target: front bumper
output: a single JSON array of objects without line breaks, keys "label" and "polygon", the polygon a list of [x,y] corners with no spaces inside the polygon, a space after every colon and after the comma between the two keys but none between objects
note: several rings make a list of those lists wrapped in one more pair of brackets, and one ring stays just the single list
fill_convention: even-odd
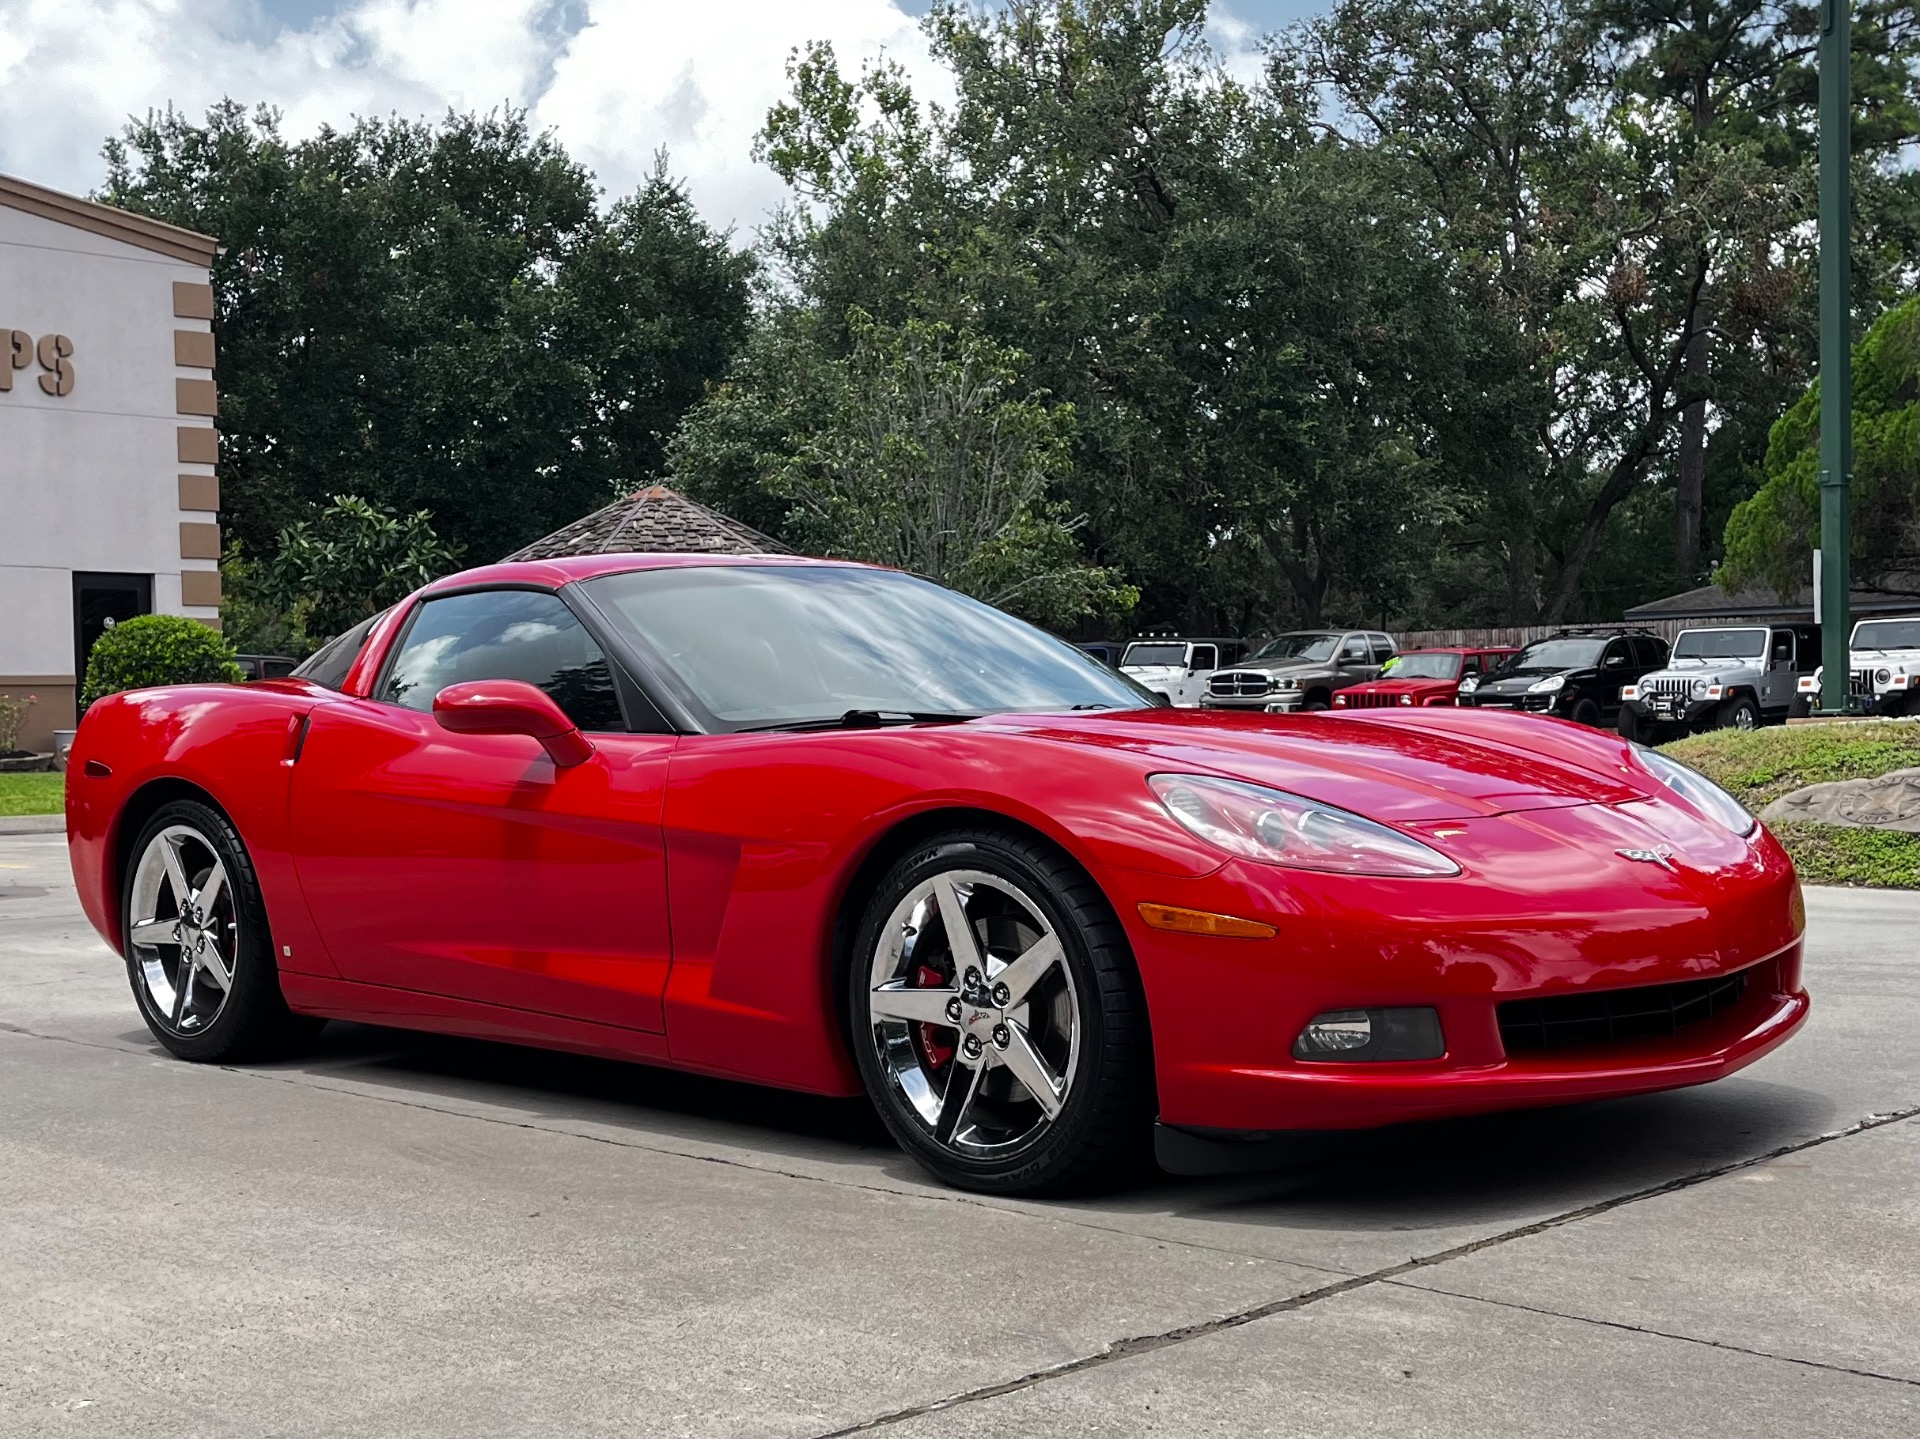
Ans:
[{"label": "front bumper", "polygon": [[1654,722],[1688,724],[1699,722],[1713,715],[1717,711],[1721,701],[1717,699],[1694,699],[1690,697],[1678,697],[1675,703],[1636,698],[1622,701],[1624,707],[1638,716]]},{"label": "front bumper", "polygon": [[[1668,836],[1680,866],[1672,871],[1619,855],[1648,841],[1632,816],[1604,806],[1580,806],[1428,826],[1453,833],[1441,843],[1466,866],[1460,878],[1408,881],[1313,875],[1236,861],[1199,880],[1149,882],[1162,902],[1262,919],[1280,931],[1271,940],[1232,940],[1134,930],[1135,949],[1150,1003],[1162,1124],[1196,1130],[1256,1133],[1355,1128],[1676,1088],[1720,1079],[1776,1048],[1804,1021],[1810,1003],[1801,983],[1797,883],[1785,854],[1763,830],[1752,841]],[[1682,984],[1738,974],[1747,976],[1737,1003],[1660,1036],[1509,1052],[1499,1021],[1503,1003]],[[1439,1015],[1446,1052],[1436,1060],[1345,1063],[1294,1058],[1292,1042],[1311,1018],[1330,1010],[1431,1006]]]},{"label": "front bumper", "polygon": [[1480,692],[1461,696],[1458,702],[1463,707],[1496,709],[1545,714],[1556,713],[1564,701],[1570,700],[1570,692],[1562,690],[1543,694],[1500,694],[1484,695]]},{"label": "front bumper", "polygon": [[1299,710],[1304,699],[1303,692],[1275,690],[1261,696],[1218,696],[1204,693],[1199,702],[1200,708],[1255,713],[1289,713]]}]

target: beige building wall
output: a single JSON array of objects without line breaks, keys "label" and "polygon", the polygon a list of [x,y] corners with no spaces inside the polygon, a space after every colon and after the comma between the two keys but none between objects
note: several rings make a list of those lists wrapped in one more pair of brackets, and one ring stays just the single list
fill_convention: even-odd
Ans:
[{"label": "beige building wall", "polygon": [[21,735],[24,748],[48,750],[53,729],[73,726],[77,686],[75,573],[96,572],[148,576],[152,609],[219,623],[219,552],[215,356],[208,268],[217,250],[214,240],[0,175],[0,387],[0,695],[37,696]]}]

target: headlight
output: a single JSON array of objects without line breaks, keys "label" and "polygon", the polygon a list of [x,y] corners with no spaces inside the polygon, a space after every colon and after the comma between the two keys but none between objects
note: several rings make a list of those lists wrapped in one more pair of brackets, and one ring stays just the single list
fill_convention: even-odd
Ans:
[{"label": "headlight", "polygon": [[1288,690],[1297,690],[1299,687],[1299,680],[1289,678],[1277,681],[1277,688]]},{"label": "headlight", "polygon": [[1229,854],[1266,863],[1326,872],[1397,877],[1447,876],[1460,874],[1460,867],[1445,856],[1405,834],[1352,813],[1305,798],[1251,784],[1204,776],[1160,774],[1148,778],[1148,784],[1169,814],[1186,830]]},{"label": "headlight", "polygon": [[1475,676],[1466,676],[1458,683],[1458,694],[1469,694],[1477,690],[1479,681]]},{"label": "headlight", "polygon": [[1564,686],[1566,682],[1564,675],[1553,675],[1536,682],[1529,687],[1527,692],[1531,694],[1552,693],[1560,691]]},{"label": "headlight", "polygon": [[1891,678],[1891,671],[1887,668],[1880,668],[1875,675],[1875,680],[1877,684],[1884,685],[1890,682]]},{"label": "headlight", "polygon": [[1711,681],[1704,677],[1693,679],[1690,685],[1690,693],[1694,699],[1706,698],[1711,687]]},{"label": "headlight", "polygon": [[1653,776],[1704,814],[1738,835],[1751,835],[1757,826],[1758,820],[1726,791],[1696,771],[1656,751],[1636,745],[1634,750],[1642,764]]}]

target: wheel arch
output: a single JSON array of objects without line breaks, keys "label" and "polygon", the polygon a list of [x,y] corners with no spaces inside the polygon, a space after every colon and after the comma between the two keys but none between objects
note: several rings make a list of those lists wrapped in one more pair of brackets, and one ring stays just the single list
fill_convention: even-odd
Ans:
[{"label": "wheel arch", "polygon": [[122,928],[122,912],[127,872],[133,860],[133,847],[151,817],[165,805],[176,800],[189,800],[205,804],[232,824],[232,817],[216,797],[199,785],[177,776],[164,776],[146,781],[130,793],[116,817],[110,853],[109,887],[111,903],[109,909],[117,950],[124,955],[126,940]]},{"label": "wheel arch", "polygon": [[941,831],[970,827],[994,827],[1047,846],[1080,870],[1105,898],[1106,892],[1086,860],[1056,835],[1003,811],[978,806],[944,805],[902,817],[878,833],[848,873],[833,907],[826,979],[830,987],[830,999],[842,1042],[851,1046],[853,1037],[847,995],[854,937],[868,901],[889,868],[916,845]]}]

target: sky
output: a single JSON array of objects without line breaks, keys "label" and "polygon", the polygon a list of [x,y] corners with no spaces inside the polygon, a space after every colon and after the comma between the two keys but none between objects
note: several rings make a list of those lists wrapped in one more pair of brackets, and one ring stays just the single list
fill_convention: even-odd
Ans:
[{"label": "sky", "polygon": [[[170,105],[196,118],[222,96],[278,107],[291,136],[363,115],[439,116],[448,110],[518,105],[595,171],[611,199],[635,187],[661,149],[707,219],[746,237],[784,193],[776,177],[750,159],[752,136],[785,88],[784,64],[795,45],[831,39],[846,69],[882,52],[903,65],[925,96],[943,91],[915,24],[928,0],[0,0],[0,172],[82,195],[103,181],[101,143],[131,116]],[[1252,74],[1260,36],[1320,7],[1316,0],[1215,0],[1209,36],[1236,73]]]}]

